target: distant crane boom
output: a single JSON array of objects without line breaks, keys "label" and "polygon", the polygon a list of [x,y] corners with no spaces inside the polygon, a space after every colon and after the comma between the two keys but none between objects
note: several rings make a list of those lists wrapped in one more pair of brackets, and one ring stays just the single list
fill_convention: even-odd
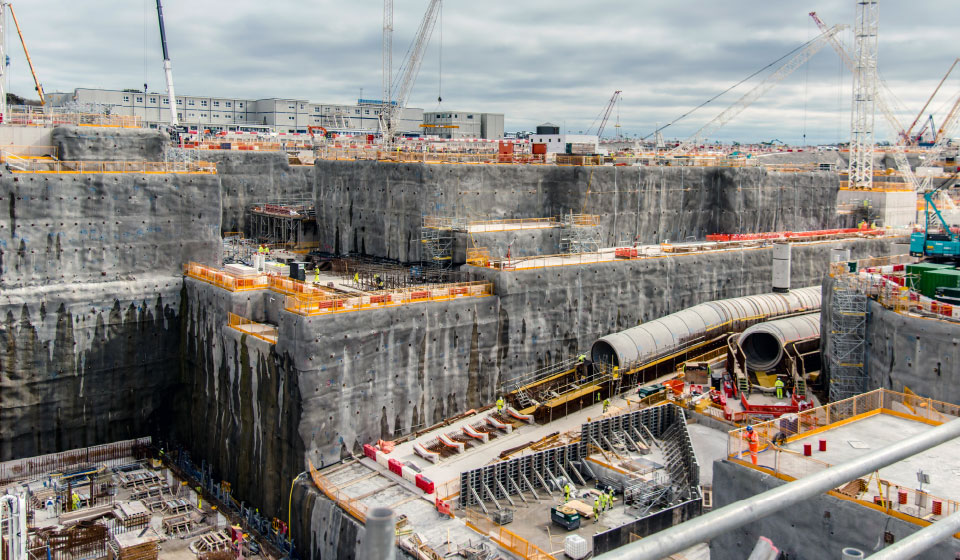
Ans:
[{"label": "distant crane boom", "polygon": [[161,0],[156,1],[158,15],[160,35],[164,62],[163,63],[167,88],[170,116],[170,124],[173,128],[179,124],[176,109],[176,103],[172,73],[172,67],[168,51]]},{"label": "distant crane boom", "polygon": [[393,0],[384,0],[383,9],[383,34],[382,41],[383,45],[382,64],[382,102],[383,106],[381,112],[382,116],[389,112],[391,103],[392,61],[393,8]]},{"label": "distant crane boom", "polygon": [[668,153],[673,155],[687,152],[694,146],[726,124],[782,80],[788,76],[805,63],[825,46],[828,40],[847,27],[844,25],[836,25],[809,42],[799,53],[784,64],[759,84],[745,94],[737,101]]},{"label": "distant crane boom", "polygon": [[42,86],[36,73],[23,36],[14,11],[12,4],[8,4],[15,26],[22,44],[27,61],[33,78],[35,83],[35,88],[38,94],[41,105],[45,105],[45,98]]},{"label": "distant crane boom", "polygon": [[[612,111],[621,93],[621,90],[616,90],[611,97],[604,110],[597,132],[598,139],[601,138]],[[589,128],[587,131],[589,135]]]},{"label": "distant crane boom", "polygon": [[391,95],[393,103],[388,102],[385,106],[386,116],[383,120],[384,124],[384,139],[387,143],[392,142],[398,127],[397,121],[405,108],[418,74],[429,39],[436,23],[442,0],[431,0],[418,29],[409,56],[402,73],[399,77],[395,88],[391,88],[394,94]]},{"label": "distant crane boom", "polygon": [[[938,84],[914,120],[905,131],[904,135],[909,138],[912,131],[922,117],[927,108],[934,98],[957,64],[960,60],[960,58],[956,58],[944,76]],[[934,132],[931,128],[932,134]]]}]

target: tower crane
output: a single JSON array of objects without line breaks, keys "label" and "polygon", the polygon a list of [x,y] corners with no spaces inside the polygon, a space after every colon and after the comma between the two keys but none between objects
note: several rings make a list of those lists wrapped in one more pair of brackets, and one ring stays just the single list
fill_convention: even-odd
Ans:
[{"label": "tower crane", "polygon": [[[602,114],[602,119],[600,120],[600,124],[597,130],[597,135],[598,139],[602,137],[603,132],[615,105],[619,98],[619,97],[622,92],[621,90],[616,90],[611,97]],[[589,130],[593,128],[593,123],[587,131],[589,135]],[[596,118],[594,122],[596,124]]]},{"label": "tower crane", "polygon": [[682,154],[687,152],[719,129],[735,117],[759,98],[805,63],[826,45],[828,41],[847,26],[838,24],[822,33],[809,42],[798,54],[786,62],[773,73],[745,94],[737,101],[668,153],[670,155]]},{"label": "tower crane", "polygon": [[41,106],[45,104],[45,98],[42,86],[36,73],[23,36],[14,11],[12,4],[8,4],[8,6],[22,45],[24,50],[25,56],[33,78]]},{"label": "tower crane", "polygon": [[[385,101],[381,116],[383,140],[384,144],[389,144],[393,142],[398,133],[398,125],[397,121],[405,108],[419,71],[428,42],[436,23],[442,0],[431,0],[416,34],[410,50],[409,55],[395,81],[391,82],[389,77],[384,77],[385,89]],[[385,0],[384,15],[384,59],[392,59],[392,53],[386,53],[388,48],[392,49],[392,39],[387,42],[388,32],[392,38],[392,0]],[[389,26],[387,21],[388,15],[387,3],[389,3]],[[389,72],[386,63],[383,68]]]},{"label": "tower crane", "polygon": [[[892,147],[893,157],[899,171],[915,191],[920,191],[920,184],[907,159],[904,147],[900,142],[893,142]],[[901,139],[905,133],[902,126],[887,103],[882,92],[878,89],[874,99],[876,106],[881,112],[888,124]],[[834,36],[829,39],[831,45],[840,57],[849,71],[855,72],[855,65],[852,58],[843,46]],[[814,11],[810,15],[822,31],[828,28]]]}]

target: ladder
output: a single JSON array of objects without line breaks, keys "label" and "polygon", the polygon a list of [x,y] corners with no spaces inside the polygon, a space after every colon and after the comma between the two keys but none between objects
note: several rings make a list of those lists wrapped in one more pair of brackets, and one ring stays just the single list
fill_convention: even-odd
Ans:
[{"label": "ladder", "polygon": [[534,404],[527,393],[522,389],[518,389],[515,395],[515,399],[519,410],[525,409]]}]

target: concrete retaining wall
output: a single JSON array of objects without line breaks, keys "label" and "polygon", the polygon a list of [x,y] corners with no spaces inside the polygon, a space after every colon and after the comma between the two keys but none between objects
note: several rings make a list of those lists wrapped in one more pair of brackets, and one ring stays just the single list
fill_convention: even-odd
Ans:
[{"label": "concrete retaining wall", "polygon": [[636,239],[643,244],[694,237],[702,239],[706,234],[783,230],[804,230],[834,227],[838,181],[834,172],[792,173],[768,172],[765,168],[644,167],[582,167],[408,164],[362,161],[316,161],[314,198],[317,202],[321,244],[330,245],[336,253],[358,252],[410,262],[420,260],[419,233],[422,215],[457,216],[475,220],[556,216],[570,212],[601,215],[603,245],[608,246]]},{"label": "concrete retaining wall", "polygon": [[[710,543],[710,560],[741,560],[749,555],[761,535],[767,537],[793,560],[817,560],[840,557],[840,551],[845,547],[852,547],[862,550],[868,556],[884,547],[884,533],[889,531],[897,542],[916,531],[921,527],[849,501],[823,494],[788,507],[758,521],[749,523],[734,531],[715,537]],[[786,483],[768,474],[722,460],[714,461],[713,497],[714,510]],[[922,558],[954,558],[960,551],[960,540],[950,539],[924,552]]]},{"label": "concrete retaining wall", "polygon": [[52,143],[57,149],[57,158],[67,161],[146,161],[157,162],[164,161],[164,149],[169,143],[169,136],[165,133],[157,130],[80,126],[55,127],[51,134]]}]

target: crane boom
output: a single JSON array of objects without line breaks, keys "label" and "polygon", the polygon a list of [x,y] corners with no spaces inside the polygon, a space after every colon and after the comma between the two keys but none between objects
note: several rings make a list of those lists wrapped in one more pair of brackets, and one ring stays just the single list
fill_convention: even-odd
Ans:
[{"label": "crane boom", "polygon": [[909,138],[912,131],[919,121],[929,105],[940,89],[943,84],[952,72],[954,68],[960,60],[960,58],[956,58],[944,76],[938,84],[914,120],[904,133],[905,137]]},{"label": "crane boom", "polygon": [[393,11],[393,0],[384,0],[383,9],[383,36],[382,41],[383,45],[382,62],[382,83],[383,91],[381,100],[383,104],[381,112],[382,119],[387,114],[391,105],[392,58]]},{"label": "crane boom", "polygon": [[164,61],[163,63],[167,88],[170,114],[170,125],[174,127],[178,125],[178,121],[176,109],[176,104],[172,74],[172,67],[168,52],[167,44],[161,0],[156,1],[158,15],[162,52]]},{"label": "crane boom", "polygon": [[16,17],[12,4],[8,4],[14,23],[23,47],[26,59],[35,83],[35,88],[38,94],[41,105],[45,105],[45,98],[42,86],[36,73],[23,36]]},{"label": "crane boom", "polygon": [[429,39],[436,23],[442,0],[431,0],[418,29],[409,56],[402,73],[398,78],[396,88],[391,88],[395,93],[392,103],[385,106],[386,114],[384,132],[384,140],[389,143],[393,140],[397,130],[397,120],[405,108],[418,74]]},{"label": "crane boom", "polygon": [[[615,90],[604,110],[603,115],[598,128],[597,135],[598,139],[602,137],[603,132],[615,105],[621,93],[621,90]],[[587,132],[589,133],[589,128]]]},{"label": "crane boom", "polygon": [[834,36],[846,27],[845,25],[836,25],[810,41],[799,53],[784,64],[759,84],[742,96],[739,100],[722,112],[691,136],[668,153],[672,155],[687,152],[695,145],[726,124],[782,80],[788,76],[805,63],[825,46],[829,38]]}]

